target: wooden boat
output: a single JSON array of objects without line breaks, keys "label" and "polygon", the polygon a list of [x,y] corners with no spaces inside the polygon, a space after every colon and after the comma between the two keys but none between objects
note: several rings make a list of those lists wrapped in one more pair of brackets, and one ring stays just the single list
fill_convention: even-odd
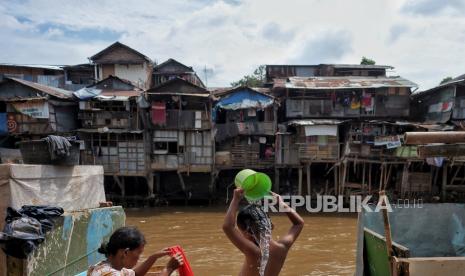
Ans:
[{"label": "wooden boat", "polygon": [[465,275],[465,204],[439,203],[437,204],[424,204],[417,206],[392,206],[392,212],[388,212],[388,220],[383,219],[383,212],[372,212],[362,211],[359,215],[359,224],[357,250],[357,260],[356,276],[385,276],[394,275],[427,276],[446,275],[451,276]]}]

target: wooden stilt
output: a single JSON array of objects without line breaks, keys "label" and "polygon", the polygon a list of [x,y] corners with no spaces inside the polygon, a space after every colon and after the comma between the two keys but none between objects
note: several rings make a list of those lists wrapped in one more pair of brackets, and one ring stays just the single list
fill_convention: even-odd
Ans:
[{"label": "wooden stilt", "polygon": [[386,177],[384,181],[384,184],[383,189],[384,191],[387,187],[390,177],[392,170],[393,164],[389,165],[390,164],[386,165],[390,168],[387,171]]},{"label": "wooden stilt", "polygon": [[403,197],[405,197],[406,192],[406,188],[408,184],[408,173],[409,163],[405,163],[403,169],[402,175],[401,186],[400,190],[402,198]]},{"label": "wooden stilt", "polygon": [[442,200],[444,201],[446,198],[447,175],[448,166],[445,164],[443,167],[442,184],[442,191],[441,196],[442,194]]},{"label": "wooden stilt", "polygon": [[185,194],[185,204],[187,205],[188,200],[188,196],[186,186],[182,175],[181,172],[177,171],[179,172],[177,172],[180,183],[182,189]]},{"label": "wooden stilt", "polygon": [[307,194],[311,196],[311,163],[310,163],[306,165],[306,172],[307,182],[306,180],[307,188]]},{"label": "wooden stilt", "polygon": [[381,191],[383,186],[384,186],[384,178],[385,164],[383,164],[385,163],[381,164],[381,171],[380,176],[379,189],[377,190]]},{"label": "wooden stilt", "polygon": [[365,161],[363,164],[362,173],[362,194],[365,195],[366,193],[365,175],[366,165]]},{"label": "wooden stilt", "polygon": [[147,184],[148,185],[149,197],[153,197],[154,193],[154,178],[152,173],[151,172],[149,173],[148,174],[146,178]]},{"label": "wooden stilt", "polygon": [[338,173],[339,167],[338,165],[333,169],[334,179],[334,194],[337,195],[338,187]]},{"label": "wooden stilt", "polygon": [[348,163],[343,163],[343,168],[342,177],[340,193],[339,194],[343,195],[345,187],[346,177],[347,173],[347,169]]},{"label": "wooden stilt", "polygon": [[125,195],[125,189],[124,184],[117,175],[113,175],[113,178],[114,180],[117,184],[121,191],[121,194],[123,198]]},{"label": "wooden stilt", "polygon": [[298,195],[302,195],[302,185],[303,185],[302,181],[303,175],[302,176],[303,172],[302,167],[299,167],[298,170]]},{"label": "wooden stilt", "polygon": [[275,168],[275,178],[273,190],[275,190],[273,191],[279,194],[280,193],[279,189],[280,183],[279,184],[280,180],[280,172],[279,168]]}]

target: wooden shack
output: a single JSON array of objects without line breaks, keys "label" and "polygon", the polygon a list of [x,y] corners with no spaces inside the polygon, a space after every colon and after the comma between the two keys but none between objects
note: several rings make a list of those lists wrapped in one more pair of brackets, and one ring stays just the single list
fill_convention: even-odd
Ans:
[{"label": "wooden shack", "polygon": [[[118,200],[120,196],[126,198],[134,197],[141,199],[153,197],[154,193],[152,175],[150,169],[150,157],[149,152],[150,146],[145,128],[147,103],[143,95],[143,91],[137,88],[130,82],[114,76],[109,77],[87,88],[87,93],[82,93],[83,98],[79,103],[79,118],[81,122],[81,127],[78,132],[80,139],[84,141],[85,145],[81,155],[84,164],[103,165],[106,178],[108,196]],[[90,98],[85,97],[90,94]]]},{"label": "wooden shack", "polygon": [[[409,113],[411,88],[416,87],[414,83],[400,77],[388,77],[385,72],[391,66],[378,66],[322,64],[308,66],[283,66],[275,65],[267,69],[267,79],[271,82],[273,95],[281,101],[278,123],[281,127],[277,137],[278,152],[276,161],[277,165],[275,182],[279,181],[281,170],[285,175],[285,180],[297,176],[297,188],[291,187],[292,192],[304,193],[303,180],[303,172],[305,168],[307,180],[306,194],[314,192],[312,183],[316,184],[316,191],[339,194],[345,193],[345,189],[354,190],[363,190],[364,186],[350,181],[347,168],[351,165],[351,155],[357,155],[356,159],[368,155],[370,160],[383,158],[358,140],[364,137],[355,137],[361,122],[382,119],[387,124],[380,127],[384,130],[392,122],[408,119]],[[401,145],[397,135],[402,133],[390,132],[389,137],[377,137],[380,143],[392,142],[394,148]],[[323,174],[312,175],[312,170],[325,171]],[[297,169],[297,175],[293,174],[292,169]],[[383,141],[387,139],[395,140]]]},{"label": "wooden shack", "polygon": [[215,128],[216,156],[215,165],[218,170],[251,168],[250,169],[274,169],[275,143],[277,102],[269,93],[269,89],[245,87],[237,87],[235,88],[214,91],[216,97],[213,109],[213,119]]},{"label": "wooden shack", "polygon": [[132,82],[133,84],[142,89],[147,89],[150,87],[151,83],[153,64],[150,58],[130,47],[119,42],[116,42],[89,58],[95,66],[95,79],[99,81],[105,79],[110,76],[116,76],[122,79],[126,79]]},{"label": "wooden shack", "polygon": [[191,66],[187,66],[176,60],[171,58],[159,64],[154,66],[153,71],[152,83],[152,87],[158,86],[164,82],[176,78],[181,78],[190,82],[198,86],[205,88],[205,86]]},{"label": "wooden shack", "polygon": [[[210,178],[214,163],[214,146],[211,128],[211,105],[209,91],[188,81],[181,78],[175,78],[165,82],[154,88],[147,90],[148,99],[151,105],[150,116],[150,127],[152,148],[151,152],[152,160],[151,166],[156,178],[160,180],[157,184],[160,191],[164,191],[165,195],[171,194],[172,196],[209,199],[212,187]],[[179,185],[174,185],[170,179],[174,176]],[[196,179],[200,176],[205,179],[200,182]],[[200,186],[194,189],[195,184]]]},{"label": "wooden shack", "polygon": [[6,78],[0,85],[0,113],[1,127],[0,132],[4,135],[9,135],[17,137],[20,139],[38,139],[50,134],[70,135],[77,127],[77,103],[74,99],[71,92],[63,89],[48,86],[16,78]]}]

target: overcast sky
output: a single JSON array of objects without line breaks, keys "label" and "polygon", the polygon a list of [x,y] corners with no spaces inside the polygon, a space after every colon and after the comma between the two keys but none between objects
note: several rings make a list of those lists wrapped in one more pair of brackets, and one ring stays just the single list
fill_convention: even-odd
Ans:
[{"label": "overcast sky", "polygon": [[171,57],[195,68],[201,78],[205,80],[204,68],[208,69],[208,86],[224,86],[250,72],[260,64],[308,64],[331,63],[359,63],[362,56],[373,58],[379,64],[394,65],[393,75],[400,75],[419,84],[421,90],[435,86],[446,76],[455,76],[465,73],[465,0],[355,0],[304,0],[300,1],[258,0],[184,0],[152,0],[140,1],[116,0],[101,1],[91,0],[70,1],[20,0],[14,1],[0,0],[0,62],[31,64],[74,64],[87,62],[87,58],[115,41],[119,41],[132,47],[159,63]]}]

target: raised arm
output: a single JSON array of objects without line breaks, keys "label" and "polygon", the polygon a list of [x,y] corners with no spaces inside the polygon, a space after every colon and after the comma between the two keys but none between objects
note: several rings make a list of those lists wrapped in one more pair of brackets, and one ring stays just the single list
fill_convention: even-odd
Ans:
[{"label": "raised arm", "polygon": [[304,221],[300,215],[293,209],[286,204],[283,200],[281,196],[277,194],[272,192],[272,195],[277,199],[280,209],[280,210],[284,210],[290,221],[291,221],[292,225],[287,234],[286,234],[278,241],[282,244],[288,248],[290,248],[300,234],[304,226]]},{"label": "raised arm", "polygon": [[236,216],[239,206],[240,201],[243,197],[244,191],[240,188],[234,189],[234,195],[224,219],[223,230],[226,235],[233,244],[248,257],[257,256],[260,252],[259,248],[251,241],[244,237],[240,231],[240,230],[236,228]]}]

